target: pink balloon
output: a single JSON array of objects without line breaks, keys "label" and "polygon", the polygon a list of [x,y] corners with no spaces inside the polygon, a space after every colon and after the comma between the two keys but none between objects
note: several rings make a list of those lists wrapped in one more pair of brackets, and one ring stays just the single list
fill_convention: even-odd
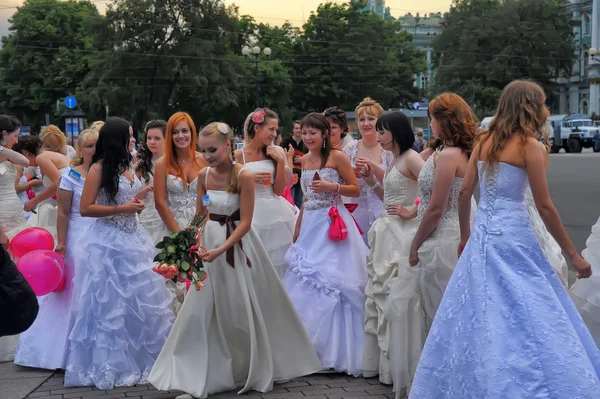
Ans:
[{"label": "pink balloon", "polygon": [[416,200],[415,204],[417,207],[420,203],[420,198],[419,196]]},{"label": "pink balloon", "polygon": [[64,279],[64,261],[61,255],[50,250],[35,250],[24,255],[17,263],[17,267],[31,287],[37,296],[42,296],[52,292],[60,288],[61,283]]},{"label": "pink balloon", "polygon": [[54,250],[54,239],[48,231],[42,228],[37,227],[33,227],[24,230],[19,233],[10,241],[9,246],[10,251],[14,257],[20,258],[29,253],[36,250]]}]

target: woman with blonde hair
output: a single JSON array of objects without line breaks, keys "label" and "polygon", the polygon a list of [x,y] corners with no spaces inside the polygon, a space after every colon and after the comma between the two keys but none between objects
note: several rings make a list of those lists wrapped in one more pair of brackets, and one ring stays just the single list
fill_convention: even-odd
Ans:
[{"label": "woman with blonde hair", "polygon": [[65,274],[64,288],[61,292],[51,293],[38,299],[40,308],[36,322],[24,333],[20,337],[14,363],[22,366],[47,369],[66,369],[66,360],[68,353],[68,337],[73,324],[73,282],[76,268],[72,254],[77,245],[76,241],[89,226],[94,219],[80,216],[80,202],[86,178],[95,150],[95,145],[99,135],[97,131],[87,129],[80,133],[77,140],[78,154],[71,164],[71,168],[62,173],[57,194],[58,209],[57,232],[58,242],[55,251],[64,256]]},{"label": "woman with blonde hair", "polygon": [[[458,250],[461,255],[438,310],[418,366],[409,398],[539,398],[543,397],[596,399],[600,388],[600,352],[593,339],[537,241],[528,216],[525,193],[529,183],[542,220],[569,258],[580,278],[588,278],[591,273],[590,264],[580,257],[566,232],[550,197],[545,174],[547,151],[540,146],[538,136],[549,113],[545,106],[546,97],[542,88],[532,81],[514,81],[505,88],[499,101],[497,113],[486,134],[482,135],[471,155],[460,192],[459,211],[461,238]],[[470,221],[471,195],[480,182],[481,199],[472,230]]]},{"label": "woman with blonde hair", "polygon": [[[194,216],[195,212],[198,179],[198,173],[206,164],[202,155],[196,151],[197,135],[196,128],[192,119],[189,114],[182,112],[176,112],[169,120],[166,127],[166,134],[164,148],[164,156],[155,163],[153,186],[154,198],[154,205],[164,224],[151,235],[155,241],[186,228]],[[174,296],[173,309],[177,312],[185,294],[185,284],[181,283],[176,284],[169,280],[167,285]]]},{"label": "woman with blonde hair", "polygon": [[235,389],[241,394],[251,390],[262,392],[272,391],[274,382],[287,380],[316,372],[321,366],[305,330],[277,275],[268,255],[252,225],[255,188],[255,177],[244,167],[233,161],[233,141],[231,128],[224,123],[213,122],[200,131],[198,142],[208,164],[198,175],[197,212],[208,215],[201,238],[201,246],[207,250],[201,254],[208,277],[202,290],[190,289],[176,322],[148,378],[149,382],[161,390],[178,390],[187,392],[177,398],[205,398],[210,395]]},{"label": "woman with blonde hair", "polygon": [[[368,245],[368,232],[373,222],[381,215],[383,203],[372,190],[379,188],[383,180],[384,174],[394,157],[392,153],[384,150],[379,143],[376,125],[378,119],[384,112],[382,106],[371,98],[365,98],[356,108],[355,112],[357,124],[361,135],[361,139],[352,141],[345,146],[343,150],[354,169],[354,173],[359,180],[361,191],[360,197],[356,199],[344,198],[344,202],[357,204],[352,213],[362,232],[363,239]],[[375,184],[369,186],[364,179],[368,168],[372,169],[375,179]],[[366,372],[365,376],[372,376],[377,375]]]},{"label": "woman with blonde hair", "polygon": [[59,180],[63,172],[68,169],[71,161],[66,155],[66,137],[56,126],[50,125],[42,131],[39,138],[35,136],[25,136],[18,145],[19,151],[28,158],[31,166],[39,167],[41,173],[44,190],[33,198],[25,203],[24,208],[26,212],[36,209],[28,221],[29,226],[43,228],[49,231],[56,241],[57,237],[57,208],[56,196]]}]

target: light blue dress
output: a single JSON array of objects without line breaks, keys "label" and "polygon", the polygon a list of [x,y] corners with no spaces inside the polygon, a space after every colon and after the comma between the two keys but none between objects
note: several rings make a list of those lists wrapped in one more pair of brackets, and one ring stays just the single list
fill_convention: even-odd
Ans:
[{"label": "light blue dress", "polygon": [[[136,214],[119,214],[96,219],[71,250],[77,267],[74,284],[75,321],[69,336],[69,351],[66,363],[65,386],[94,386],[102,390],[145,383],[172,327],[174,315],[171,309],[172,297],[165,284],[165,279],[152,271],[154,248],[151,238],[138,223]],[[117,196],[114,202],[108,200],[103,189],[98,196],[97,203],[103,205],[121,205],[131,200],[143,186],[136,177],[133,184],[124,176],[120,176]]]},{"label": "light blue dress", "polygon": [[410,399],[452,398],[461,399],[598,398],[600,393],[600,352],[556,273],[546,258],[537,240],[529,219],[525,197],[528,181],[526,170],[502,162],[489,169],[480,161],[481,198],[469,241],[455,269],[438,310],[421,356],[410,394]]}]

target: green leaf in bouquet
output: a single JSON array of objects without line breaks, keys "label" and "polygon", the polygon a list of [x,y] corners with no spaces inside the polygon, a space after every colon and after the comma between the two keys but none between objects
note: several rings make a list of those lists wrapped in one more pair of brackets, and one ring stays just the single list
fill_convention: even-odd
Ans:
[{"label": "green leaf in bouquet", "polygon": [[186,271],[185,272],[189,271],[190,267],[190,263],[186,262],[188,261],[183,261],[180,266],[182,270]]},{"label": "green leaf in bouquet", "polygon": [[175,239],[177,237],[178,233],[173,233],[168,237],[172,240]]},{"label": "green leaf in bouquet", "polygon": [[176,253],[176,247],[172,245],[169,245],[167,248],[167,252],[170,254],[172,254]]},{"label": "green leaf in bouquet", "polygon": [[153,262],[160,262],[160,255],[162,254],[158,254],[153,258]]},{"label": "green leaf in bouquet", "polygon": [[165,241],[162,241],[158,243],[158,245],[157,243],[155,247],[158,249],[164,249],[165,245]]}]

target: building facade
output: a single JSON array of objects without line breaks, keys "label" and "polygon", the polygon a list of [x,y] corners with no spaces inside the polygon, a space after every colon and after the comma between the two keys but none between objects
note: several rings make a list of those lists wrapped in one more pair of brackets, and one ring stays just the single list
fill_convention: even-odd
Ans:
[{"label": "building facade", "polygon": [[600,54],[596,53],[600,45],[600,0],[570,0],[567,6],[568,12],[572,15],[575,50],[571,76],[567,78],[560,78],[555,81],[554,97],[551,110],[553,114],[582,114],[600,116]]},{"label": "building facade", "polygon": [[385,0],[367,0],[367,4],[362,9],[362,11],[370,11],[378,15],[383,19],[386,20],[391,18],[390,8],[385,6]]},{"label": "building facade", "polygon": [[413,38],[413,44],[422,50],[427,63],[427,70],[421,73],[415,77],[415,86],[427,93],[428,90],[433,82],[434,76],[433,53],[432,45],[433,39],[443,31],[446,22],[444,16],[440,13],[425,14],[422,18],[418,13],[414,16],[410,13],[407,14],[395,20],[400,24],[400,31],[404,31],[410,33]]}]

